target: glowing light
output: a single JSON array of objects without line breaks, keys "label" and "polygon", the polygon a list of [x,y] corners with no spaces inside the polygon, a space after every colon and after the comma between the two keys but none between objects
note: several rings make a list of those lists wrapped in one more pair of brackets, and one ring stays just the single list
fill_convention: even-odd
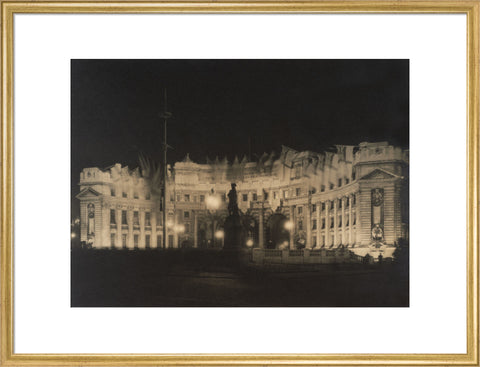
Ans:
[{"label": "glowing light", "polygon": [[76,238],[76,235],[73,231],[71,234],[71,238],[73,239]]},{"label": "glowing light", "polygon": [[172,228],[174,225],[173,221],[169,220],[167,222],[167,228]]},{"label": "glowing light", "polygon": [[215,238],[220,239],[222,239],[224,236],[224,231],[222,230],[217,230],[215,233]]},{"label": "glowing light", "polygon": [[254,243],[252,239],[248,239],[246,243],[246,244],[248,247],[252,247]]},{"label": "glowing light", "polygon": [[179,225],[175,225],[174,230],[177,233],[183,233],[185,230],[185,226],[182,224],[177,224]]},{"label": "glowing light", "polygon": [[284,225],[285,227],[285,229],[290,230],[292,230],[294,227],[294,223],[291,221],[286,221]]},{"label": "glowing light", "polygon": [[205,199],[207,207],[210,210],[217,210],[220,206],[220,199],[218,196],[212,195],[210,195]]},{"label": "glowing light", "polygon": [[74,220],[74,224],[76,225],[80,224],[80,220],[81,219],[77,218]]}]

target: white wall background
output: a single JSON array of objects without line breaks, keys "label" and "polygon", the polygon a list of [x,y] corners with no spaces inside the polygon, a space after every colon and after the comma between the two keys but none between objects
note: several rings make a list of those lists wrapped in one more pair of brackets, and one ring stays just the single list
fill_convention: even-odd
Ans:
[{"label": "white wall background", "polygon": [[[15,353],[465,353],[466,344],[466,17],[461,15],[15,15],[15,282]],[[74,58],[410,58],[411,83],[411,308],[241,308],[104,308],[70,308],[69,228],[70,176],[70,62]]]}]

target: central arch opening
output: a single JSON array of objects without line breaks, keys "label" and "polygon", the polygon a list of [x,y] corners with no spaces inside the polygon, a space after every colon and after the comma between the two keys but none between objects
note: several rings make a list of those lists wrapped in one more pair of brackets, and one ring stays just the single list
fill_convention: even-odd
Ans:
[{"label": "central arch opening", "polygon": [[281,246],[288,246],[290,235],[289,231],[285,227],[285,225],[288,220],[286,216],[280,213],[275,213],[270,216],[267,222],[266,228],[267,230],[267,239],[266,248],[275,249]]}]

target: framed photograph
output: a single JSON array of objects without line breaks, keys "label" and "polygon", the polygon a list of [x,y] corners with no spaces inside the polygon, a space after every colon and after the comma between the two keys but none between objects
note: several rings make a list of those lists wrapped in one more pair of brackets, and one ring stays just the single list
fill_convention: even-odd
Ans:
[{"label": "framed photograph", "polygon": [[339,2],[162,2],[2,1],[2,239],[1,366],[169,365],[478,365],[478,323],[479,5],[477,1]]}]

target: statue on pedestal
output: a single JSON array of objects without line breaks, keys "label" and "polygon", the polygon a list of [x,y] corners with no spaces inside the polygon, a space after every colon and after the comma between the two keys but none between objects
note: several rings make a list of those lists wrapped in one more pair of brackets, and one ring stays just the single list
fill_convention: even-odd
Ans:
[{"label": "statue on pedestal", "polygon": [[237,216],[239,215],[238,202],[237,196],[236,185],[235,183],[231,183],[231,189],[228,194],[228,198],[229,200],[228,209],[229,215]]}]

